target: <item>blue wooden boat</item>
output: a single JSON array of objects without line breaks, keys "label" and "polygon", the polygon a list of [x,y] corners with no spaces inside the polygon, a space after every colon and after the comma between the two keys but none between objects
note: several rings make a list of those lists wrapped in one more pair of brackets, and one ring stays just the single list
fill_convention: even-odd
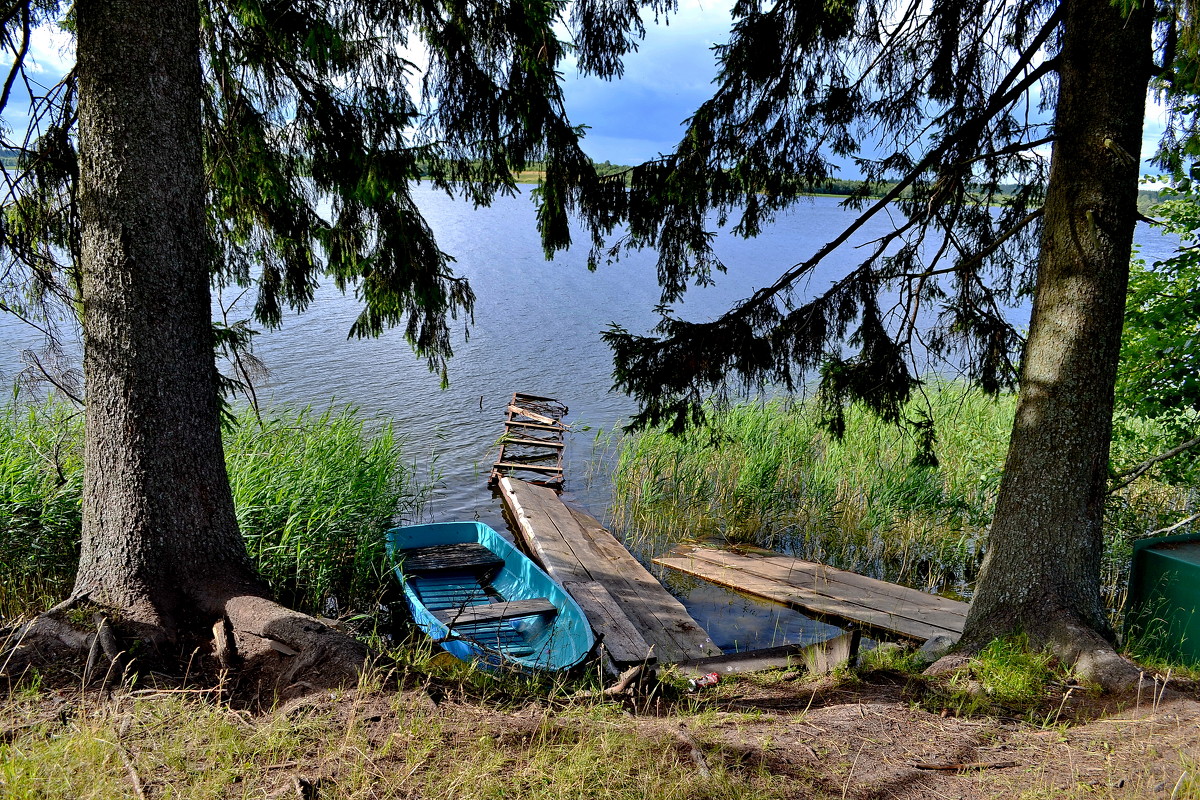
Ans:
[{"label": "blue wooden boat", "polygon": [[531,560],[491,528],[480,522],[449,522],[398,527],[386,532],[386,547],[416,624],[453,656],[491,668],[511,666],[526,670],[562,671],[581,662],[593,648],[594,639],[590,625],[576,602]]}]

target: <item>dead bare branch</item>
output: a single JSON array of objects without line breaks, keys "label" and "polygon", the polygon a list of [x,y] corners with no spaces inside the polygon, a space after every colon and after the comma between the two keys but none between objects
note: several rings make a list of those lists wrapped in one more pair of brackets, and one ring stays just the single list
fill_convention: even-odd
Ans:
[{"label": "dead bare branch", "polygon": [[1145,474],[1155,465],[1175,457],[1200,445],[1200,435],[1171,449],[1153,457],[1123,472],[1113,476],[1113,480],[1120,480],[1121,482],[1109,488],[1107,493],[1112,494],[1128,486]]}]

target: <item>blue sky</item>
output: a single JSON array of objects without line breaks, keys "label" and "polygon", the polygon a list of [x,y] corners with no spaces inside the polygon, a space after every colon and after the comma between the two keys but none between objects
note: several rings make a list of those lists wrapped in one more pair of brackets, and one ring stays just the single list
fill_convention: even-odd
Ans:
[{"label": "blue sky", "polygon": [[581,78],[567,70],[568,81],[565,89],[569,112],[576,123],[590,126],[584,148],[594,160],[628,164],[644,161],[673,148],[682,133],[681,123],[711,94],[717,69],[713,46],[726,40],[730,24],[730,0],[680,0],[678,11],[661,24],[647,23],[647,35],[638,52],[627,57],[625,74],[619,82],[604,81],[593,77]]}]

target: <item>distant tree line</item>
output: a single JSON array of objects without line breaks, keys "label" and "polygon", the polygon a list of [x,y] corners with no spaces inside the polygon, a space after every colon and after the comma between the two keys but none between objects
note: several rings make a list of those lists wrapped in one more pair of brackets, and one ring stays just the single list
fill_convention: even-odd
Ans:
[{"label": "distant tree line", "polygon": [[[855,197],[866,199],[879,199],[890,193],[896,186],[896,181],[882,181],[868,182],[863,180],[830,178],[807,186],[801,194],[821,196]],[[598,177],[625,175],[625,184],[629,185],[633,166],[613,163],[607,160],[601,162],[592,162]],[[1138,211],[1143,214],[1149,214],[1155,205],[1162,201],[1157,189],[1143,189],[1138,191]],[[544,174],[546,166],[544,162],[531,162],[515,177]],[[992,200],[1015,194],[1021,187],[1016,184],[1000,185]],[[431,177],[431,172],[427,165],[422,164],[420,168],[423,179]],[[901,199],[907,198],[911,192],[904,190],[899,194]],[[7,160],[7,155],[0,151],[0,158]]]}]

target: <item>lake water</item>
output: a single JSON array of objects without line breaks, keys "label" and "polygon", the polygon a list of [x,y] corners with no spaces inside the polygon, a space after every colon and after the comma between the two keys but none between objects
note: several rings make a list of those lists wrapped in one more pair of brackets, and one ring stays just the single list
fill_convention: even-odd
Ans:
[{"label": "lake water", "polygon": [[[438,486],[425,511],[427,521],[477,519],[504,531],[501,502],[486,486],[506,405],[515,390],[554,397],[570,406],[564,499],[605,521],[609,497],[610,466],[596,442],[635,411],[631,399],[611,391],[611,355],[599,335],[612,322],[634,332],[648,332],[657,320],[652,310],[659,299],[652,254],[631,254],[618,263],[588,272],[584,247],[545,262],[535,228],[534,208],[528,194],[498,199],[491,208],[476,208],[432,190],[418,189],[420,204],[444,251],[457,258],[456,273],[468,277],[478,298],[468,339],[460,319],[447,389],[414,357],[400,330],[372,340],[347,339],[346,334],[357,312],[358,302],[324,286],[306,314],[287,317],[282,329],[257,336],[254,350],[271,372],[258,394],[267,403],[315,406],[353,404],[369,415],[390,418],[406,440],[406,455],[422,477],[434,479]],[[676,309],[689,320],[707,320],[776,278],[788,267],[807,258],[841,230],[852,217],[833,198],[817,198],[778,220],[765,234],[750,242],[722,235],[717,250],[730,269],[711,287],[691,290]],[[716,587],[671,579],[670,584],[720,647],[743,649],[818,638],[832,630],[792,612],[758,603]],[[0,314],[0,378],[5,384],[20,366],[19,351],[39,344],[36,333]],[[814,293],[827,285],[858,252],[845,245],[808,283]],[[1143,255],[1150,261],[1169,255],[1175,243],[1140,225],[1139,241]],[[855,242],[874,240],[888,230],[885,218],[860,230]]]}]

